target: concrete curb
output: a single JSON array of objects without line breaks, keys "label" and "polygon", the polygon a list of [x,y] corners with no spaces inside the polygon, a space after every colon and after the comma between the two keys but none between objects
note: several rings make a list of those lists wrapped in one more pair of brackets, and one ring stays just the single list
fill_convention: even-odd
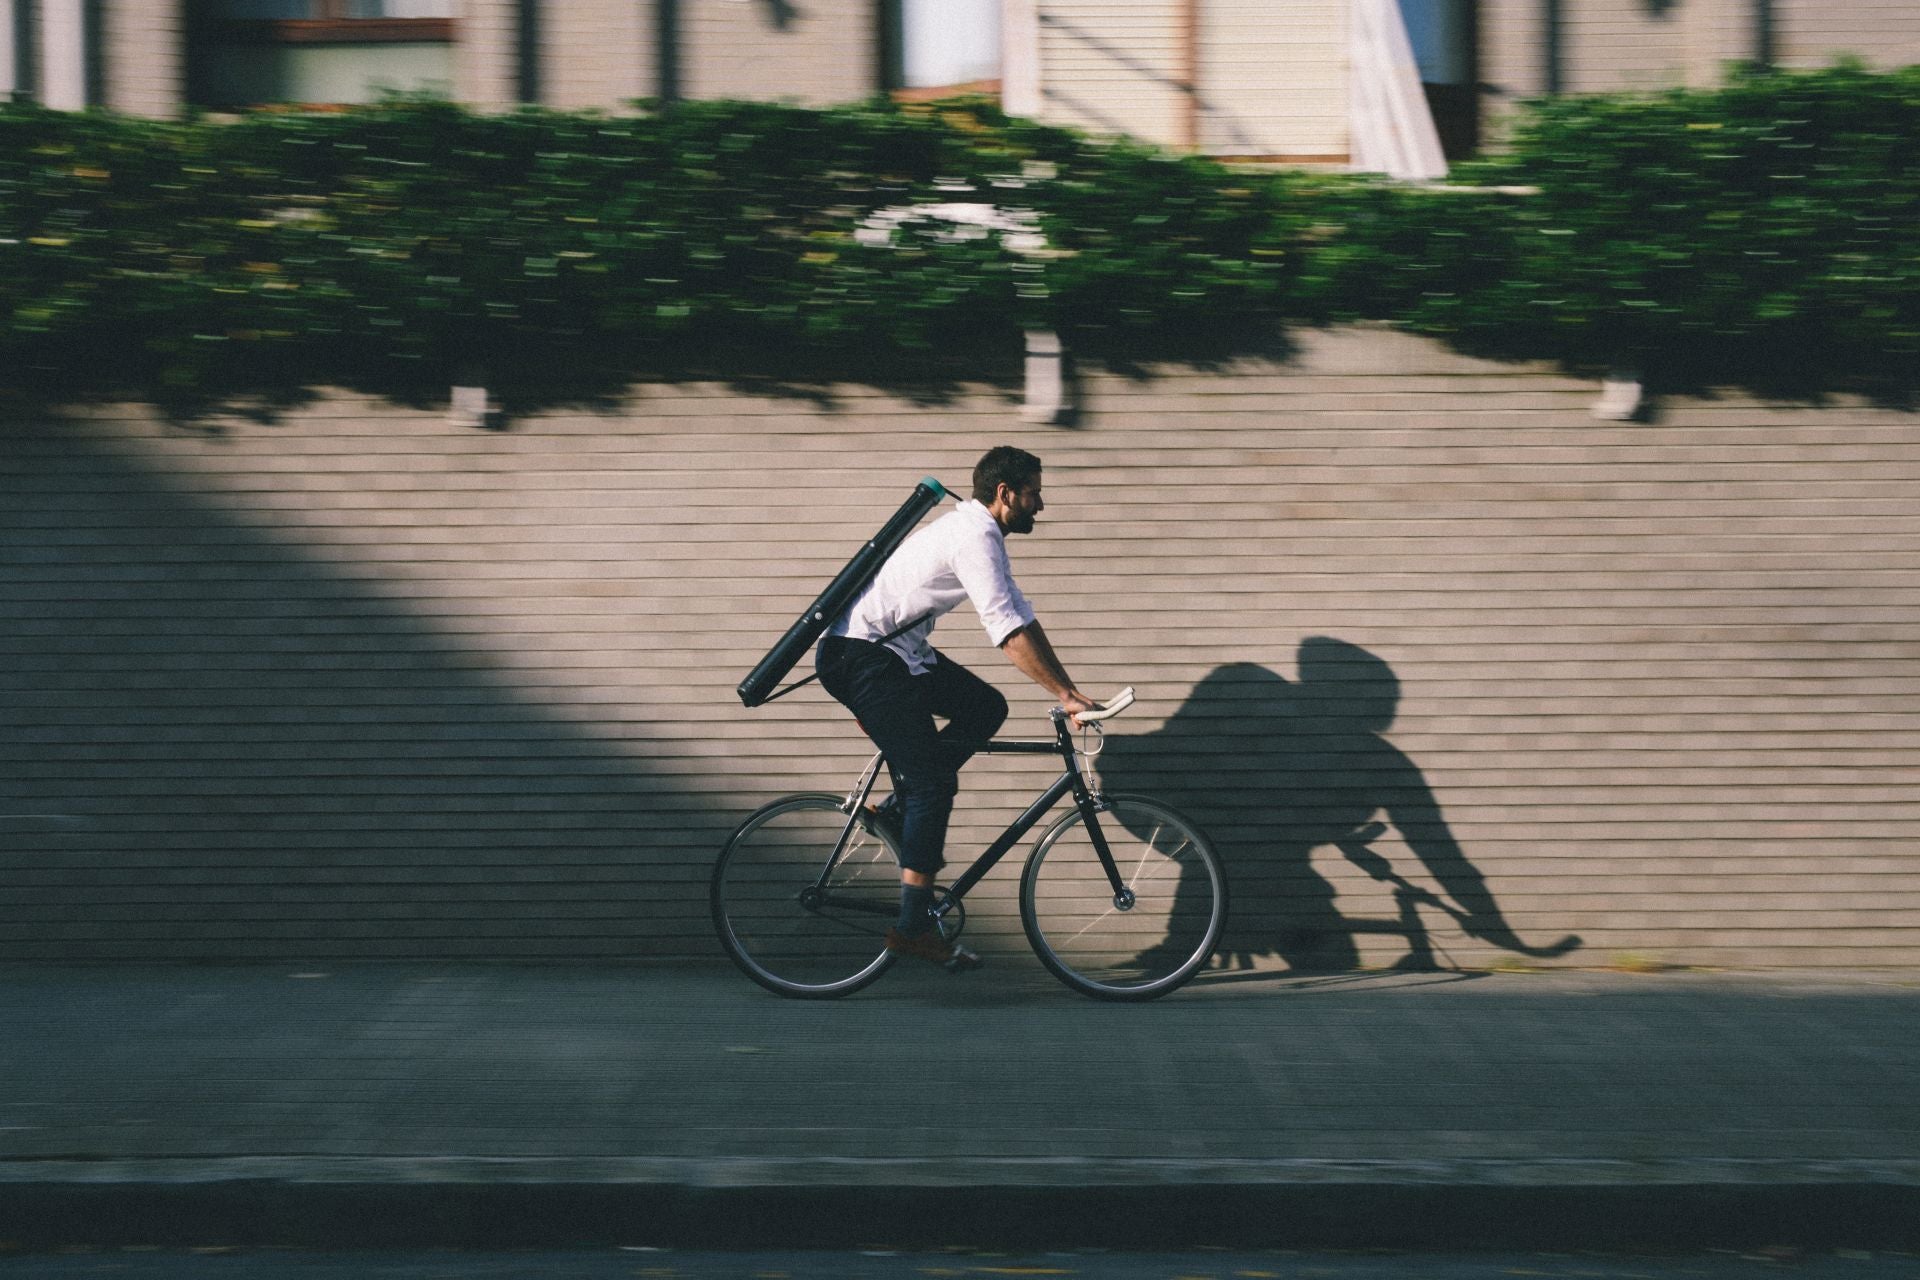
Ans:
[{"label": "concrete curb", "polygon": [[1738,1160],[1581,1161],[999,1160],[312,1158],[119,1162],[37,1161],[0,1164],[0,1239],[17,1248],[231,1245],[321,1248],[514,1248],[646,1245],[681,1247],[971,1247],[1664,1248],[1779,1246],[1897,1250],[1920,1248],[1920,1161],[1801,1162]]}]

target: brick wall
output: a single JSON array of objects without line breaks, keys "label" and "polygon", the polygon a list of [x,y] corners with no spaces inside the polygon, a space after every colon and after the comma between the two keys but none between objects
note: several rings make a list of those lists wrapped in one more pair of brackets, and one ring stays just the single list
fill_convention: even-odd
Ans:
[{"label": "brick wall", "polygon": [[[1571,93],[1604,93],[1719,84],[1729,63],[1751,59],[1757,51],[1752,0],[1677,0],[1656,5],[1643,0],[1561,0],[1562,90]],[[1773,43],[1775,64],[1792,69],[1824,68],[1842,55],[1862,58],[1870,67],[1891,68],[1920,62],[1920,8],[1905,0],[1773,0]],[[1496,117],[1517,100],[1544,94],[1545,6],[1541,0],[1481,0],[1480,49],[1483,81],[1493,87],[1487,110]]]},{"label": "brick wall", "polygon": [[784,101],[810,106],[843,104],[868,98],[880,91],[877,18],[869,0],[823,0],[797,6],[780,0],[773,3],[684,4],[680,11],[683,92],[689,97]]},{"label": "brick wall", "polygon": [[520,89],[519,43],[520,39],[520,0],[463,0],[459,8],[458,42],[455,47],[458,99],[480,109],[501,110],[517,105]]},{"label": "brick wall", "polygon": [[1348,0],[1318,0],[1278,8],[1262,0],[1212,0],[1200,7],[1201,149],[1214,154],[1344,159],[1350,148],[1351,113],[1348,70],[1352,19]]},{"label": "brick wall", "polygon": [[[748,713],[731,690],[777,633],[923,473],[957,486],[985,446],[1017,441],[1047,458],[1049,510],[1013,559],[1068,665],[1089,690],[1141,689],[1101,761],[1111,788],[1164,794],[1208,827],[1234,870],[1236,964],[1387,964],[1429,946],[1462,963],[1493,964],[1579,936],[1557,963],[1860,965],[1920,963],[1920,675],[1920,428],[1914,415],[1854,405],[1766,406],[1737,396],[1666,404],[1657,425],[1598,424],[1586,415],[1596,388],[1535,369],[1476,363],[1388,333],[1311,336],[1297,361],[1129,380],[1091,373],[1075,428],[1025,427],[1005,395],[983,388],[934,405],[853,387],[816,401],[693,385],[643,386],[616,413],[553,413],[492,433],[345,395],[273,424],[182,431],[134,409],[8,423],[0,463],[0,879],[0,959],[710,957],[704,877],[731,824],[774,794],[842,788],[865,755],[845,714],[814,690]],[[1401,828],[1375,846],[1410,883],[1466,899],[1510,930],[1476,942],[1432,907],[1404,908],[1331,844],[1378,813]],[[1033,760],[979,760],[967,774],[953,847],[971,848],[1040,781]],[[964,608],[940,628],[944,648],[1009,691],[1017,730],[1040,730],[1046,701],[993,652]],[[1017,947],[1016,858],[972,898],[970,933],[994,949]]]},{"label": "brick wall", "polygon": [[1173,6],[1104,0],[1041,0],[1039,5],[1040,119],[1102,134],[1125,134],[1165,146],[1185,146],[1186,74],[1179,14]]},{"label": "brick wall", "polygon": [[185,105],[184,17],[178,4],[141,2],[137,0],[106,0],[102,16],[102,77],[109,109],[132,114],[159,117],[178,116]]},{"label": "brick wall", "polygon": [[1775,53],[1780,66],[1803,68],[1827,66],[1840,56],[1862,57],[1870,66],[1888,68],[1920,64],[1920,7],[1907,0],[1851,0],[1847,3],[1834,3],[1830,0],[1775,0]]},{"label": "brick wall", "polygon": [[[1723,51],[1722,28],[1734,24],[1744,31],[1750,9],[1742,0],[1679,0],[1669,5],[1651,5],[1642,0],[1561,0],[1561,89],[1568,93],[1591,93],[1654,89],[1693,83],[1715,83],[1725,59],[1745,55],[1745,47]],[[1480,33],[1483,80],[1499,88],[1500,100],[1539,96],[1547,91],[1545,65],[1547,29],[1542,0],[1483,0]]]},{"label": "brick wall", "polygon": [[[869,5],[854,0],[805,5],[728,3],[711,5],[681,4],[677,14],[679,93],[685,97],[772,100],[817,106],[859,101],[878,91],[877,25]],[[541,101],[557,107],[618,109],[631,100],[660,94],[660,33],[655,5],[588,0],[574,5],[543,4],[539,18]]]},{"label": "brick wall", "polygon": [[617,0],[573,0],[567,4],[541,3],[538,30],[541,103],[563,109],[597,108],[615,111],[633,99],[657,95],[659,64],[654,6]]},{"label": "brick wall", "polygon": [[[1125,134],[1165,146],[1227,156],[1263,156],[1344,162],[1349,150],[1350,114],[1348,66],[1352,16],[1345,0],[1303,0],[1278,7],[1255,0],[1212,0],[1197,7],[1194,32],[1188,33],[1180,6],[1124,0],[1042,0],[1038,6],[1041,119],[1101,134]],[[1187,86],[1190,70],[1198,75],[1198,101],[1192,101]]]}]

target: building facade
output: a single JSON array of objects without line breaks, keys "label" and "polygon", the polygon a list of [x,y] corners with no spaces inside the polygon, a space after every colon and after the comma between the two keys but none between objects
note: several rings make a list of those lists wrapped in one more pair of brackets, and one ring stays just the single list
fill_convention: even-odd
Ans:
[{"label": "building facade", "polygon": [[337,104],[368,101],[386,92],[429,92],[488,108],[533,101],[561,108],[618,108],[636,99],[746,97],[821,105],[858,99],[879,91],[890,79],[883,50],[888,25],[869,0],[817,0],[802,8],[783,2],[727,3],[501,0],[0,0],[0,90],[63,108],[100,107],[166,117],[194,107],[232,108],[281,103]]},{"label": "building facade", "polygon": [[68,109],[95,106],[154,116],[273,103],[348,103],[396,90],[432,92],[491,109],[529,101],[565,108],[618,108],[636,99],[749,98],[827,106],[885,93],[931,95],[961,90],[999,95],[1014,114],[1224,157],[1406,170],[1426,162],[1369,156],[1383,145],[1417,156],[1435,127],[1449,157],[1469,154],[1510,105],[1534,96],[1713,84],[1734,62],[1809,69],[1848,55],[1885,68],[1920,60],[1920,7],[1905,0],[1286,0],[808,0],[203,0],[0,0],[0,91]]}]

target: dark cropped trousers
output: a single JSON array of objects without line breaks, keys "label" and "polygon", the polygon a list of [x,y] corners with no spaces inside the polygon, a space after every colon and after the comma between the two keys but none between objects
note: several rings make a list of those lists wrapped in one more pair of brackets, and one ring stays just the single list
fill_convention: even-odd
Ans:
[{"label": "dark cropped trousers", "polygon": [[[816,660],[823,687],[854,714],[865,732],[885,755],[904,817],[902,863],[907,869],[931,874],[944,865],[943,851],[961,766],[1000,729],[1008,714],[1007,700],[995,688],[944,654],[925,674],[911,674],[904,659],[883,644],[831,636],[820,643]],[[935,716],[948,721],[936,729]]]}]

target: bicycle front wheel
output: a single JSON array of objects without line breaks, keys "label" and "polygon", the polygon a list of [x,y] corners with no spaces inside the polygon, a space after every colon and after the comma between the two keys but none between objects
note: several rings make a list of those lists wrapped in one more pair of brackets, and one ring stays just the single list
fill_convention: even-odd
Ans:
[{"label": "bicycle front wheel", "polygon": [[[889,967],[894,957],[884,949],[884,934],[899,912],[900,879],[897,853],[887,839],[856,824],[847,832],[848,818],[836,796],[796,794],[770,803],[747,818],[725,844],[710,881],[710,905],[715,929],[728,955],[756,983],[783,996],[824,999],[849,994],[868,985]],[[829,859],[846,831],[846,845],[829,872]]]},{"label": "bicycle front wheel", "polygon": [[1021,914],[1029,941],[1045,966],[1069,987],[1095,998],[1134,1001],[1157,998],[1182,986],[1210,958],[1226,919],[1227,883],[1218,858],[1193,824],[1160,803],[1140,797],[1116,796],[1095,817],[1124,885],[1117,895],[1097,853],[1085,818],[1076,808],[1043,834],[1026,866],[1021,887]]}]

